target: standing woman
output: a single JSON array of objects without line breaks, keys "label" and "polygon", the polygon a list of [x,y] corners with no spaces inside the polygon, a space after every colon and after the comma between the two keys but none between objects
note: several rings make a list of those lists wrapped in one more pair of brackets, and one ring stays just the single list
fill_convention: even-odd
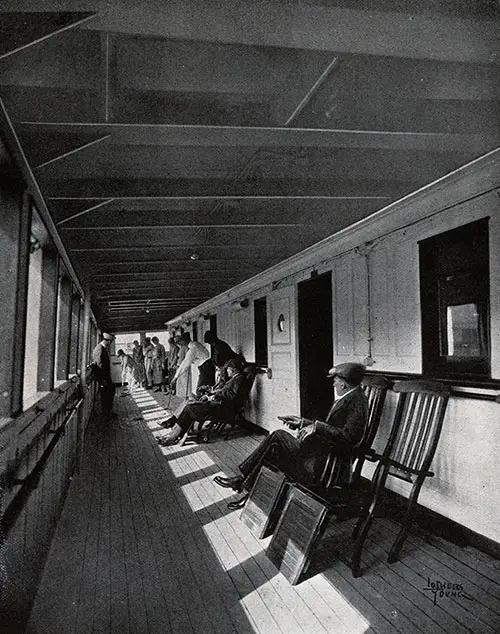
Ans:
[{"label": "standing woman", "polygon": [[145,371],[146,389],[152,389],[153,369],[153,357],[154,347],[149,337],[146,337],[143,346],[144,359]]},{"label": "standing woman", "polygon": [[175,342],[174,338],[170,337],[168,341],[169,346],[167,354],[166,362],[167,376],[167,385],[170,392],[170,383],[175,373],[178,366],[179,360],[179,346]]},{"label": "standing woman", "polygon": [[140,385],[144,384],[146,379],[144,363],[144,355],[142,347],[137,340],[133,341],[132,357],[137,367],[138,377],[138,381]]},{"label": "standing woman", "polygon": [[117,351],[117,355],[120,359],[122,364],[122,371],[121,375],[122,383],[122,388],[126,382],[127,383],[130,391],[134,391],[140,384],[140,376],[137,365],[132,356],[126,353],[121,349]]},{"label": "standing woman", "polygon": [[154,347],[153,351],[152,372],[152,382],[153,386],[157,386],[155,391],[159,392],[161,391],[164,379],[164,365],[166,357],[166,351],[164,346],[159,341],[158,337],[154,336],[151,341]]}]

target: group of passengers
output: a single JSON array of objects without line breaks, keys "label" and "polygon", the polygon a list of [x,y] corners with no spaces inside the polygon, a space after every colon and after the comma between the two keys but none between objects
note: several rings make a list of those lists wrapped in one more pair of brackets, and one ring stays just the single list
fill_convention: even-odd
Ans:
[{"label": "group of passengers", "polygon": [[[241,498],[229,504],[230,508],[242,508],[262,465],[266,464],[279,469],[287,476],[300,483],[311,486],[317,485],[329,456],[333,453],[349,469],[353,454],[362,441],[366,430],[368,409],[366,397],[361,387],[366,367],[358,363],[343,363],[330,369],[327,376],[332,379],[336,398],[324,421],[295,417],[284,417],[283,421],[289,429],[281,429],[271,432],[239,466],[239,474],[233,477],[217,476],[215,480],[216,484],[243,494]],[[176,368],[168,366],[171,376],[168,386],[173,389],[180,376],[188,371],[191,365],[198,366],[199,376],[195,400],[189,400],[172,416],[160,423],[167,430],[157,438],[160,445],[165,446],[175,444],[194,422],[233,414],[245,381],[245,361],[225,342],[221,340],[209,330],[203,340],[210,345],[210,352],[200,343],[191,341],[190,335],[186,333],[169,340],[171,359]],[[112,337],[104,333],[102,342],[94,349],[94,358],[103,357]],[[159,341],[154,336],[151,340],[153,350]],[[175,348],[177,356],[174,360]]]}]

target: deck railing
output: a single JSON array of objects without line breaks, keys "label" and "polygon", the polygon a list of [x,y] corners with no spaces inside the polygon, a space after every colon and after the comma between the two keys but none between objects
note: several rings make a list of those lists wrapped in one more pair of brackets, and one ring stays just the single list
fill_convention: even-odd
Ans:
[{"label": "deck railing", "polygon": [[71,479],[77,468],[82,453],[84,434],[95,400],[96,384],[91,384],[88,389],[83,390],[79,379],[75,377],[39,401],[34,406],[0,429],[0,631],[23,632],[36,591],[53,535]]}]

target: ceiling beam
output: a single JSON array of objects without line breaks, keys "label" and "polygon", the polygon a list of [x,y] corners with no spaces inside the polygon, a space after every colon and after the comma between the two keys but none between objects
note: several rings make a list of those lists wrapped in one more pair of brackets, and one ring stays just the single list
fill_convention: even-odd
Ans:
[{"label": "ceiling beam", "polygon": [[35,170],[39,170],[58,161],[73,155],[81,151],[105,140],[109,140],[111,137],[110,133],[105,135],[101,137],[83,144],[68,151],[43,162],[39,164],[34,167]]},{"label": "ceiling beam", "polygon": [[[112,4],[105,0],[95,0],[88,6],[98,10],[99,18],[83,27],[88,29],[155,37],[234,44],[365,54],[427,59],[453,60],[467,62],[499,62],[500,25],[493,20],[455,17],[439,14],[382,11],[345,8],[324,3],[288,3],[265,0],[255,3],[239,0],[226,3],[215,0],[171,0],[167,3],[143,3],[139,6],[129,0],[114,0]],[[3,10],[40,9],[41,0],[3,0]],[[76,0],[45,0],[44,4],[55,10],[66,10],[74,8]]]},{"label": "ceiling beam", "polygon": [[80,25],[95,17],[98,13],[92,12],[46,12],[36,11],[36,6],[34,12],[17,11],[9,12],[0,12],[0,60],[33,46],[56,35]]},{"label": "ceiling beam", "polygon": [[[156,224],[123,226],[118,224],[115,226],[74,226],[64,228],[65,232],[75,231],[82,232],[97,231],[102,232],[111,231],[114,233],[124,231],[149,230],[188,230],[200,228],[209,229],[250,229],[267,227],[268,228],[295,228],[304,226],[304,222],[290,223],[267,223],[263,222],[257,223],[242,223],[198,224],[176,224],[160,225]],[[61,221],[58,225],[63,224]]]},{"label": "ceiling beam", "polygon": [[89,132],[111,136],[112,145],[126,145],[202,147],[298,147],[379,149],[396,150],[423,150],[433,152],[444,152],[456,150],[480,150],[491,141],[491,134],[454,134],[438,132],[333,129],[308,127],[224,126],[158,124],[119,124],[44,122],[22,122],[21,127],[28,131],[50,134],[60,134]]},{"label": "ceiling beam", "polygon": [[[227,179],[203,178],[179,179],[152,179],[144,178],[131,180],[125,179],[82,179],[43,179],[44,190],[47,199],[60,199],[73,200],[83,198],[109,199],[148,198],[203,200],[211,199],[216,200],[249,199],[256,200],[289,199],[320,199],[343,200],[375,199],[386,200],[393,198],[392,192],[395,186],[402,186],[399,182],[375,180],[337,181],[333,179],[288,179],[278,178],[248,180],[233,183]],[[416,183],[405,183],[406,192],[416,188]]]}]

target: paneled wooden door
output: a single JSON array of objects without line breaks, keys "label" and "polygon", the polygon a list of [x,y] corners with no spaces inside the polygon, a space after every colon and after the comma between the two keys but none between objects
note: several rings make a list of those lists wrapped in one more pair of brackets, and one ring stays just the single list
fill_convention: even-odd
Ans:
[{"label": "paneled wooden door", "polygon": [[271,381],[272,385],[272,410],[275,415],[290,413],[299,413],[298,371],[297,364],[297,322],[296,318],[297,308],[296,287],[293,285],[272,291],[269,296],[268,324],[269,342],[269,366],[272,371]]}]

